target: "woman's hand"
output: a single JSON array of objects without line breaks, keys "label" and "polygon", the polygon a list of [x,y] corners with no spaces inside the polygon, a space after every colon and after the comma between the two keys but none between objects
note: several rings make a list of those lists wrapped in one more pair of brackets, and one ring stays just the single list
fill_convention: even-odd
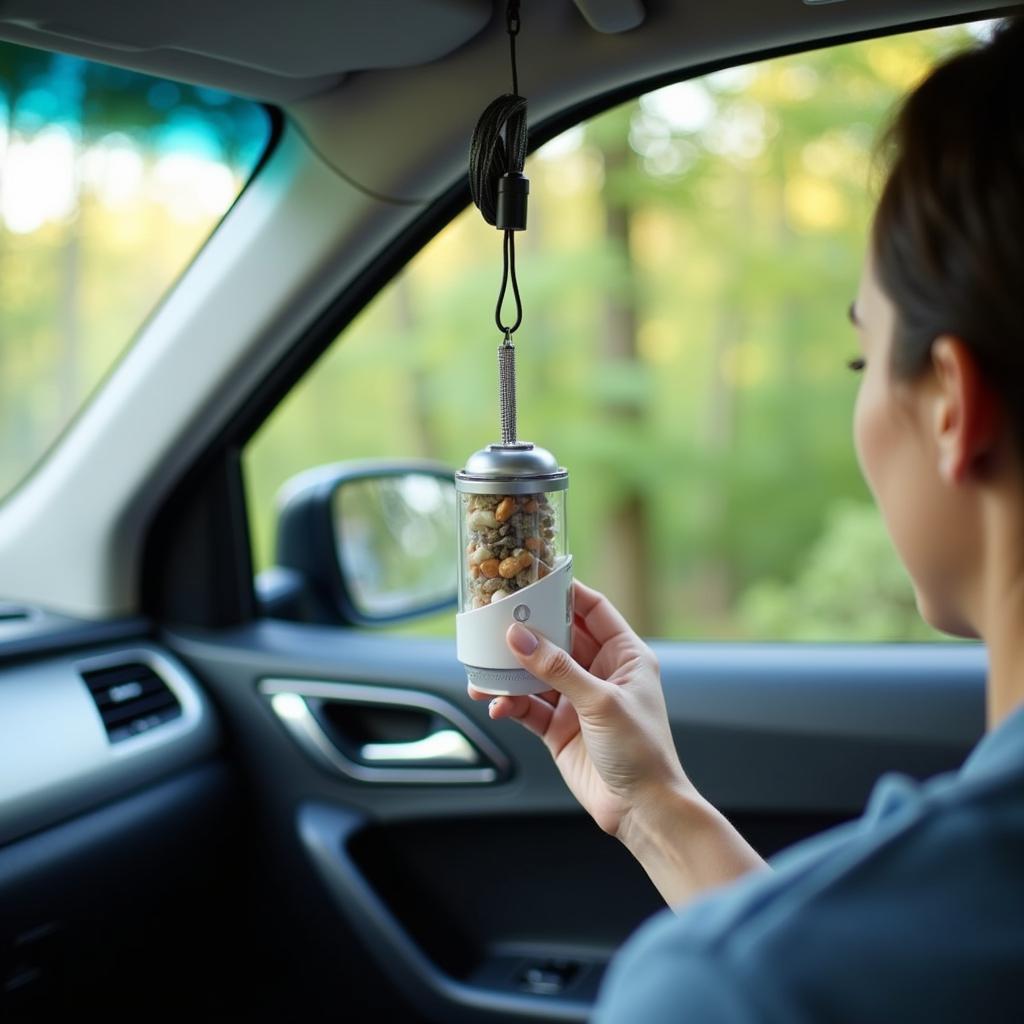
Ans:
[{"label": "woman's hand", "polygon": [[546,638],[515,622],[505,636],[522,667],[553,688],[539,695],[495,697],[467,684],[472,699],[490,699],[491,718],[514,718],[544,741],[571,792],[604,831],[620,840],[637,858],[669,905],[679,910],[697,893],[767,865],[720,812],[700,796],[682,770],[670,730],[656,656],[603,595],[574,580],[575,615],[571,656]]},{"label": "woman's hand", "polygon": [[688,792],[697,795],[682,769],[670,730],[655,654],[629,626],[617,609],[600,593],[574,580],[574,622],[572,634],[572,656],[544,637],[517,623],[509,627],[506,640],[522,666],[553,689],[539,695],[493,697],[468,684],[469,695],[476,700],[489,700],[492,719],[513,718],[543,740],[571,792],[605,832],[623,839],[624,824],[633,808],[652,803],[668,792]]}]

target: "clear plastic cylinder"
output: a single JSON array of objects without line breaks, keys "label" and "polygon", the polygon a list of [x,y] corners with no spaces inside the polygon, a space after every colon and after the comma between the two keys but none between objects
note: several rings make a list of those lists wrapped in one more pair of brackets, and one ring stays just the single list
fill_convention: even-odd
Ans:
[{"label": "clear plastic cylinder", "polygon": [[[460,593],[460,611],[467,612],[504,599],[544,577],[566,559],[569,550],[566,528],[566,489],[545,491],[539,487],[522,493],[502,493],[486,494],[461,491],[459,495]],[[521,481],[516,484],[517,489],[529,485]]]}]

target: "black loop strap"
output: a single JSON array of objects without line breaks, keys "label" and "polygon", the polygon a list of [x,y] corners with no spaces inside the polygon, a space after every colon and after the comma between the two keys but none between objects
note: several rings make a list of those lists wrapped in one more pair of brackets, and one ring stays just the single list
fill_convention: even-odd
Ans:
[{"label": "black loop strap", "polygon": [[[519,208],[510,221],[498,224],[498,182],[507,175],[521,176],[525,162],[528,141],[527,122],[527,100],[518,94],[515,40],[520,29],[519,0],[509,0],[506,11],[506,22],[510,43],[513,93],[497,97],[485,110],[478,121],[471,140],[469,160],[469,181],[471,196],[486,222],[503,230],[503,275],[495,313],[497,328],[508,337],[521,325],[522,307],[515,270],[514,217],[522,215],[517,228],[525,227],[525,194],[529,185],[523,180],[519,180]],[[501,311],[510,277],[516,305],[516,319],[513,325],[503,325]]]},{"label": "black loop strap", "polygon": [[522,173],[525,161],[527,145],[526,99],[506,93],[491,102],[480,117],[471,140],[469,163],[469,182],[472,199],[488,224],[496,225],[498,179],[507,173]]},{"label": "black loop strap", "polygon": [[[504,233],[503,252],[503,275],[495,312],[495,318],[498,329],[508,337],[520,326],[522,319],[522,305],[516,277],[515,266],[514,231],[507,229]],[[507,326],[502,323],[501,313],[507,285],[509,278],[511,279],[517,314],[514,324]]]}]

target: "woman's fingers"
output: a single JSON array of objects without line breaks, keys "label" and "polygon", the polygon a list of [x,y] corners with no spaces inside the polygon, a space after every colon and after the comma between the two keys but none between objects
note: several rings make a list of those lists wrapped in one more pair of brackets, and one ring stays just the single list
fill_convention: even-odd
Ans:
[{"label": "woman's fingers", "polygon": [[574,624],[578,625],[581,629],[589,635],[592,635],[586,625],[586,623],[579,611],[574,609],[574,614],[573,618]]},{"label": "woman's fingers", "polygon": [[574,577],[574,613],[582,619],[586,629],[601,647],[622,632],[633,636],[633,631],[622,615],[603,594],[588,587]]},{"label": "woman's fingers", "polygon": [[540,738],[544,738],[553,717],[554,710],[550,703],[536,695],[520,695],[516,696],[504,696],[493,698],[489,708],[491,719],[514,718]]},{"label": "woman's fingers", "polygon": [[600,649],[600,645],[596,641],[577,621],[573,626],[572,635],[572,657],[589,671],[593,661]]},{"label": "woman's fingers", "polygon": [[566,651],[555,644],[545,636],[516,621],[506,630],[506,643],[521,665],[532,675],[567,697],[578,711],[604,700],[610,684],[592,675]]}]

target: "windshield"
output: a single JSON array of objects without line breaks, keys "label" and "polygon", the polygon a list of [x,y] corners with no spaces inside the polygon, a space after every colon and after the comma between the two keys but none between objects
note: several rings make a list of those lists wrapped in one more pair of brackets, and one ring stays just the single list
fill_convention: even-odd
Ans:
[{"label": "windshield", "polygon": [[209,89],[189,86],[63,55],[0,42],[0,500],[10,492],[58,436],[129,343],[142,322],[186,266],[241,191],[268,144],[271,132],[269,113],[258,104]]}]

